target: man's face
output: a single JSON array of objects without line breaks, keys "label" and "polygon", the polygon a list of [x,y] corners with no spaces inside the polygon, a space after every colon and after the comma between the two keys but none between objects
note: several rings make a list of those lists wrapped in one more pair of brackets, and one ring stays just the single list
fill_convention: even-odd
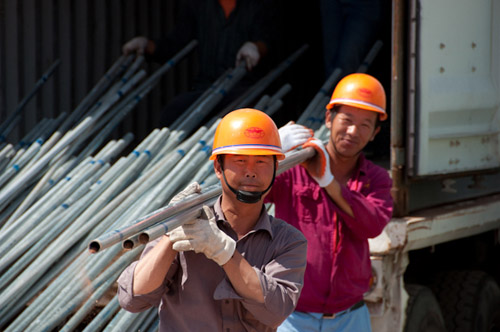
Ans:
[{"label": "man's face", "polygon": [[[264,191],[269,185],[273,177],[275,159],[269,155],[259,155],[255,156],[251,155],[234,155],[228,154],[223,156],[223,168],[225,173],[226,179],[230,186],[237,190],[241,190],[253,192],[260,191]],[[216,159],[215,168],[216,174],[224,187],[225,185],[222,175],[222,170],[218,161]]]},{"label": "man's face", "polygon": [[327,128],[329,128],[331,134],[330,139],[327,145],[327,149],[330,153],[334,153],[342,157],[356,157],[368,143],[373,140],[376,135],[379,131],[381,127],[376,127],[377,121],[378,113],[361,109],[352,106],[342,105],[337,110],[337,115],[332,119],[334,113],[327,111],[325,120]]}]

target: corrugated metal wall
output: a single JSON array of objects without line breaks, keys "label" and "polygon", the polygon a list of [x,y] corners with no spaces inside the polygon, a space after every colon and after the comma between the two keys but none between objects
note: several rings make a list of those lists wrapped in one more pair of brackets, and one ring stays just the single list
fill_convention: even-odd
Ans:
[{"label": "corrugated metal wall", "polygon": [[[43,117],[54,117],[63,112],[71,112],[121,53],[121,45],[138,34],[156,38],[167,32],[174,25],[175,0],[0,0],[0,124],[17,106],[19,101],[33,89],[35,84],[56,59],[60,59],[61,63],[55,73],[43,86],[36,96],[27,106],[22,120],[15,130],[9,136],[10,140],[17,140]],[[125,121],[120,128],[120,132],[131,131],[140,136],[146,134],[159,117],[159,110],[174,94],[187,89],[189,79],[192,77],[190,59],[178,65],[175,70],[167,74],[155,89]],[[149,64],[147,68],[149,74],[159,66]]]}]

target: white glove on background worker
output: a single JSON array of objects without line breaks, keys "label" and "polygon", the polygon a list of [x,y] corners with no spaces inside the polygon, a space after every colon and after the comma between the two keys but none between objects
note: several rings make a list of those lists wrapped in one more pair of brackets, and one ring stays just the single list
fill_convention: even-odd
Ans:
[{"label": "white glove on background worker", "polygon": [[319,139],[313,138],[303,144],[303,148],[309,147],[313,147],[317,152],[314,158],[309,159],[302,163],[308,172],[321,187],[326,187],[334,180],[334,176],[331,172],[330,165],[330,159],[328,154],[322,142]]},{"label": "white glove on background worker", "polygon": [[256,44],[252,42],[245,42],[241,48],[239,50],[236,56],[236,66],[238,66],[243,59],[246,63],[246,67],[249,71],[258,64],[258,63],[260,59],[260,54],[258,50],[258,48]]},{"label": "white glove on background worker", "polygon": [[122,46],[122,53],[125,55],[131,54],[135,53],[139,55],[143,55],[146,51],[147,46],[149,41],[148,38],[141,36],[137,37],[135,37],[130,40]]},{"label": "white glove on background worker", "polygon": [[233,239],[218,228],[214,215],[211,208],[207,206],[203,206],[203,212],[201,217],[186,223],[168,233],[170,239],[173,243],[173,249],[177,251],[194,251],[197,253],[203,253],[208,258],[213,260],[221,266],[228,262],[232,257],[236,247],[236,243]]},{"label": "white glove on background worker", "polygon": [[284,126],[278,129],[283,153],[290,151],[303,144],[310,138],[313,137],[313,131],[310,129],[302,125],[296,124],[292,121],[290,121]]}]

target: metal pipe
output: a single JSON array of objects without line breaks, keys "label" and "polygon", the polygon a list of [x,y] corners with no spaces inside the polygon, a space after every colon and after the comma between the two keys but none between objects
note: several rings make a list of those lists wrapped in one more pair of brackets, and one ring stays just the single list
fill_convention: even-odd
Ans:
[{"label": "metal pipe", "polygon": [[330,75],[326,81],[323,84],[320,89],[306,108],[297,121],[300,124],[304,124],[310,116],[312,112],[317,109],[317,105],[326,97],[324,96],[330,96],[333,89],[334,84],[339,80],[342,73],[342,71],[340,68],[336,68]]},{"label": "metal pipe", "polygon": [[[50,297],[58,294],[63,284],[55,282],[48,284],[52,281],[59,275],[59,277],[69,273],[69,270],[75,265],[74,254],[78,249],[74,248],[69,252],[50,269],[22,296],[16,296],[7,306],[0,310],[0,326],[4,326],[8,322],[12,323],[4,332],[20,331],[24,332],[28,324],[36,317],[38,310],[42,310],[46,304],[50,301]],[[31,302],[29,306],[26,308],[27,302]],[[63,270],[66,266],[69,269]]]},{"label": "metal pipe", "polygon": [[[199,209],[205,201],[218,197],[222,192],[219,184],[203,189],[199,195],[190,196],[183,200],[174,204],[170,204],[134,221],[133,223],[124,227],[109,232],[103,235],[89,243],[89,252],[96,253],[122,240],[141,232],[151,226],[195,206]],[[315,151],[312,147],[300,150],[296,150],[287,154],[285,160],[279,162],[278,174],[314,156]]]},{"label": "metal pipe", "polygon": [[101,310],[99,312],[87,325],[82,332],[95,332],[102,331],[107,322],[120,310],[120,305],[116,294],[109,303]]},{"label": "metal pipe", "polygon": [[76,121],[80,119],[82,115],[88,108],[92,104],[99,98],[103,92],[109,88],[109,87],[122,72],[129,66],[133,59],[133,55],[125,56],[121,55],[85,97],[78,105],[69,116],[61,125],[58,129],[59,132],[66,132]]},{"label": "metal pipe", "polygon": [[[9,203],[16,194],[38,175],[42,168],[46,166],[52,158],[58,158],[64,149],[74,142],[82,139],[82,137],[87,137],[89,130],[106,110],[121,96],[119,92],[112,100],[106,100],[93,117],[88,117],[84,120],[72,130],[62,137],[62,139],[55,144],[55,146],[42,157],[28,170],[16,182],[10,183],[4,189],[0,191],[0,209]],[[137,81],[135,80],[130,80],[121,90],[123,94]],[[135,77],[138,81],[139,76]]]},{"label": "metal pipe", "polygon": [[271,99],[268,104],[270,105],[277,100],[279,100],[283,98],[286,94],[292,90],[292,86],[288,83],[286,83],[274,94],[272,95]]},{"label": "metal pipe", "polygon": [[229,67],[224,73],[217,78],[215,82],[213,82],[209,88],[204,91],[200,97],[198,97],[196,101],[192,104],[172,123],[171,128],[178,128],[183,121],[184,121],[188,114],[190,114],[194,109],[198,108],[201,104],[205,103],[206,100],[211,94],[216,93],[220,89],[222,82],[224,82],[234,69]]},{"label": "metal pipe", "polygon": [[281,100],[276,100],[272,102],[274,103],[268,105],[268,107],[266,107],[265,113],[269,115],[269,116],[273,116],[275,112],[283,106],[283,101]]},{"label": "metal pipe", "polygon": [[269,95],[265,95],[261,97],[259,101],[255,104],[254,108],[258,110],[264,111],[271,98],[270,97]]},{"label": "metal pipe", "polygon": [[[174,194],[175,190],[181,186],[186,184],[186,179],[189,179],[191,174],[201,161],[209,157],[211,140],[217,126],[218,120],[212,124],[210,129],[205,133],[205,137],[197,143],[175,167],[172,171],[157,184],[152,189],[148,196],[142,199],[137,205],[130,208],[130,215],[134,214],[141,215],[137,213],[142,210],[155,208],[161,206],[166,201],[169,196]],[[204,141],[210,136],[210,141]],[[114,240],[107,243],[116,243]],[[131,241],[127,245],[133,244]]]},{"label": "metal pipe", "polygon": [[[159,162],[145,174],[135,181],[140,183],[135,188],[134,193],[135,197],[139,197],[143,193],[154,185],[158,184],[160,180],[165,178],[169,172],[171,174],[172,167],[178,163],[185,154],[184,150],[189,149],[191,150],[193,145],[195,144],[191,138],[181,144],[178,150],[174,151],[164,157],[164,162]],[[98,250],[105,246],[107,247],[113,240],[112,244],[117,243],[129,236],[121,236],[120,234],[116,234],[110,238],[112,239],[102,239],[104,242],[98,242],[92,246]],[[127,207],[131,205],[132,200],[135,200],[134,197],[127,194],[127,196],[122,204]],[[113,224],[115,225],[120,223],[120,216],[112,213],[107,219],[115,219]],[[199,137],[199,133],[206,132],[206,128],[200,127],[193,137]],[[97,240],[101,241],[101,238]],[[115,226],[110,226],[111,227],[117,227]]]},{"label": "metal pipe", "polygon": [[[72,130],[58,141],[52,149],[26,172],[25,176],[18,181],[0,191],[0,209],[6,206],[15,195],[31,181],[52,158],[57,158],[59,153],[69,145],[86,133],[91,126],[95,123],[104,112],[111,105],[111,101],[108,101],[102,105],[96,113],[94,113],[92,118],[87,118],[82,121]],[[169,61],[146,80],[143,84],[144,87],[152,84],[159,79],[159,77],[175,64],[185,55],[195,47],[197,43],[196,41],[191,41],[184,49],[179,52]],[[125,86],[129,85],[129,81]],[[125,91],[125,87],[121,89]]]},{"label": "metal pipe", "polygon": [[101,285],[95,290],[89,289],[87,294],[84,294],[84,296],[90,295],[83,304],[79,307],[81,301],[86,298],[78,298],[70,303],[62,303],[61,305],[65,310],[65,315],[61,313],[58,317],[60,321],[70,314],[72,310],[76,309],[77,306],[79,306],[77,312],[71,316],[71,317],[62,328],[59,329],[59,332],[69,332],[74,330],[78,325],[90,312],[96,306],[96,302],[110,289],[118,278],[121,273],[123,269],[115,269],[115,273],[111,274],[109,278],[105,279]]},{"label": "metal pipe", "polygon": [[220,85],[217,90],[212,93],[194,109],[190,113],[184,112],[185,116],[179,122],[178,127],[172,127],[186,132],[186,134],[190,133],[222,99],[226,94],[229,91],[245,76],[247,72],[244,63],[239,66],[234,68],[230,75],[228,75]]},{"label": "metal pipe", "polygon": [[299,57],[306,51],[309,46],[307,45],[303,45],[286,59],[257,82],[251,87],[242,95],[231,103],[216,116],[221,118],[225,115],[231,111],[239,108],[248,106],[280,75]]},{"label": "metal pipe", "polygon": [[206,205],[211,206],[217,201],[218,196],[212,197],[202,202],[197,205],[183,211],[177,214],[151,226],[142,232],[138,234],[138,239],[141,244],[145,244],[150,241],[155,239],[176,228],[188,221],[197,218],[201,215],[201,210],[200,206]]},{"label": "metal pipe", "polygon": [[18,105],[15,111],[9,115],[2,125],[0,125],[0,136],[7,137],[10,131],[14,127],[10,126],[15,118],[19,117],[23,111],[25,106],[31,99],[39,90],[43,85],[52,75],[60,64],[60,59],[57,59],[42,76],[35,84],[35,86],[32,90],[28,95],[24,97]]},{"label": "metal pipe", "polygon": [[[109,207],[109,203],[108,205],[105,209],[97,209],[98,213],[97,214],[101,214],[101,217],[97,216],[98,217],[93,219],[98,220],[102,219],[102,216],[107,214],[110,212],[106,211],[105,211],[107,207]],[[45,297],[50,297],[52,293],[56,293],[59,292],[53,289],[54,287],[49,286],[48,290],[49,294],[45,294]],[[31,313],[26,313],[26,315],[22,315],[23,317],[27,316],[26,321],[31,322],[33,319],[33,314]],[[84,249],[85,245],[78,247],[80,246],[73,246],[73,250],[75,249],[80,249],[76,251],[78,252]],[[118,181],[119,179],[112,184],[116,187],[120,184],[124,182],[122,181]],[[75,243],[75,242],[73,238],[66,238],[66,240],[70,243]],[[89,222],[91,221],[90,219],[88,224],[87,222],[85,225],[90,224],[90,228],[88,226],[87,229],[88,229],[92,228],[93,223]],[[52,249],[59,249],[58,245],[54,243],[54,248]],[[42,297],[37,298],[46,303],[47,300],[43,299]],[[17,325],[22,324],[18,322],[21,322],[25,320],[21,319],[19,320],[21,321],[17,321]],[[100,198],[107,202],[110,198],[107,199],[103,197]],[[31,306],[27,308],[32,308],[32,310],[36,310],[35,306]],[[127,174],[122,174],[125,178],[129,175]],[[87,218],[88,221],[88,217],[82,216],[83,219]],[[78,227],[78,231],[80,231],[82,227]],[[111,191],[109,195],[114,195]],[[82,243],[85,243],[89,240],[86,240]],[[91,210],[90,213],[94,213]],[[50,253],[53,250],[49,250]],[[97,215],[95,214],[94,214],[95,217]],[[70,233],[72,233],[71,230]]]},{"label": "metal pipe", "polygon": [[[95,214],[95,210],[100,210],[107,201],[98,200],[93,203],[90,208],[86,209],[85,213],[80,215],[58,238],[45,248],[44,254],[39,255],[33,263],[31,263],[32,269],[27,269],[22,273],[23,277],[18,279],[5,290],[0,297],[0,308],[3,304],[1,298],[9,299],[15,293],[20,293],[25,292],[26,288],[36,280],[49,267],[58,259],[58,257],[68,249],[82,237],[85,226],[88,227],[86,222],[91,214]],[[97,195],[104,191],[113,181],[102,181],[100,184],[100,190],[95,190],[95,193],[88,193],[93,195]]]},{"label": "metal pipe", "polygon": [[[31,228],[41,220],[35,218],[45,218],[46,215],[42,214],[43,210],[48,212],[47,208],[42,208],[43,204],[46,206],[53,207],[62,204],[62,200],[85,180],[87,176],[94,173],[100,166],[105,164],[115,157],[132,139],[131,135],[128,134],[116,144],[113,150],[109,150],[105,156],[102,156],[102,160],[89,159],[73,170],[70,175],[66,177],[66,181],[57,185],[50,193],[51,200],[41,200],[34,206],[30,209],[30,213],[25,216],[30,217],[32,221],[22,220],[18,220],[19,225],[22,221],[22,227],[14,230],[14,233],[10,231],[0,235],[1,242],[0,247],[5,246],[5,242],[9,240],[4,237],[8,235],[11,241],[18,241],[14,238],[14,234],[24,234],[25,230]],[[18,216],[21,211],[18,209],[9,222]]]},{"label": "metal pipe", "polygon": [[50,191],[49,200],[39,200],[26,211],[30,212],[20,215],[14,219],[9,219],[9,226],[1,230],[0,235],[0,249],[4,242],[13,237],[18,232],[22,232],[32,227],[37,222],[30,222],[29,220],[39,217],[47,208],[47,206],[57,206],[61,204],[64,199],[64,196],[56,194],[66,186],[68,186],[72,176],[81,171],[82,168],[91,161],[91,157],[71,173],[71,176],[66,177],[66,182],[62,182],[57,185]]},{"label": "metal pipe", "polygon": [[137,249],[126,253],[119,257],[114,263],[95,279],[90,282],[82,291],[78,291],[67,303],[58,303],[64,305],[56,311],[52,311],[49,315],[44,315],[43,312],[36,318],[28,328],[28,330],[38,329],[44,331],[50,331],[54,328],[75,309],[76,309],[81,302],[85,299],[92,289],[95,289],[106,283],[110,278],[117,278],[123,269],[130,264],[132,260],[136,258],[142,248],[143,247],[138,247]]},{"label": "metal pipe", "polygon": [[372,47],[365,58],[363,62],[358,68],[357,72],[360,73],[366,73],[366,72],[373,61],[382,47],[383,46],[383,42],[381,40],[377,40]]}]

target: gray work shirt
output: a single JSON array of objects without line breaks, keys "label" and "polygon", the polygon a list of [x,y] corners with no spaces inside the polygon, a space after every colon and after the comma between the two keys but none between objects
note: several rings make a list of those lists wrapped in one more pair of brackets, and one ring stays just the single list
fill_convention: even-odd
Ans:
[{"label": "gray work shirt", "polygon": [[[259,277],[265,300],[264,304],[243,298],[236,293],[224,271],[217,263],[206,258],[204,254],[198,254],[192,251],[179,253],[170,268],[162,286],[148,294],[134,296],[132,291],[134,270],[137,262],[133,263],[123,271],[119,279],[118,295],[121,306],[128,311],[137,312],[143,311],[153,306],[159,306],[160,332],[169,331],[275,331],[279,325],[295,308],[302,288],[306,262],[307,241],[302,233],[282,220],[274,218],[263,209],[260,217],[254,228],[238,241],[236,248],[254,269]],[[213,207],[219,228],[236,240],[237,236],[225,219],[220,206],[221,197]],[[142,258],[159,240],[155,240],[148,244],[142,254]]]}]

